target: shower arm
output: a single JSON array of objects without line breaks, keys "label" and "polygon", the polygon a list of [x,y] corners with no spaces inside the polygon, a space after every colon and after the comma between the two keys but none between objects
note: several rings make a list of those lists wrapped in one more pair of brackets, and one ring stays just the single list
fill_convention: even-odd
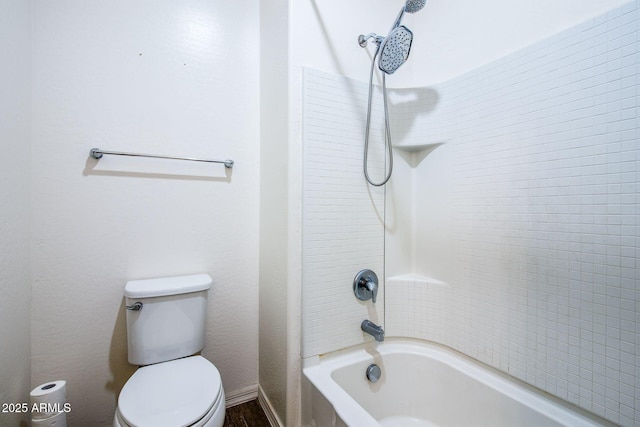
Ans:
[{"label": "shower arm", "polygon": [[380,36],[375,33],[370,33],[365,36],[366,35],[359,35],[358,40],[359,45],[363,48],[367,46],[367,43],[369,39],[374,39],[373,41],[376,45],[380,46],[383,41],[384,41],[385,37]]}]

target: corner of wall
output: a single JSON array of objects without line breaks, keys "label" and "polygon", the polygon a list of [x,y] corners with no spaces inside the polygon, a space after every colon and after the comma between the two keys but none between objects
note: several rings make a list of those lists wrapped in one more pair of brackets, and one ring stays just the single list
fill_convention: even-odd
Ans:
[{"label": "corner of wall", "polygon": [[288,182],[288,159],[289,145],[288,116],[289,112],[288,97],[288,44],[289,4],[287,0],[261,1],[260,20],[261,45],[260,74],[261,81],[260,98],[260,141],[260,225],[259,318],[259,380],[261,402],[268,402],[269,413],[274,419],[287,421],[288,401],[288,349],[289,345],[288,328],[288,277],[289,263],[288,256],[289,246],[288,219],[289,215]]},{"label": "corner of wall", "polygon": [[[5,37],[0,38],[0,57],[11,58],[11,67],[0,67],[0,118],[0,138],[3,142],[3,152],[0,158],[0,199],[4,201],[0,206],[0,227],[2,234],[0,241],[0,269],[3,273],[0,278],[0,358],[0,403],[28,403],[31,384],[31,284],[30,243],[31,180],[30,171],[31,130],[30,121],[31,99],[31,69],[30,2],[11,0],[3,3],[0,26],[4,31]],[[26,425],[29,418],[27,414],[18,412],[8,413],[2,411],[0,415],[0,425]]]}]

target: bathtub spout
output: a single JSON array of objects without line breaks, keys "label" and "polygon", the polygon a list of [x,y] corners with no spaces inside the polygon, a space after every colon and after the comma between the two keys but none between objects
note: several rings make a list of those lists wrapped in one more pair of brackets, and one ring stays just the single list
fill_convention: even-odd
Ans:
[{"label": "bathtub spout", "polygon": [[361,329],[365,332],[373,336],[376,341],[380,342],[384,341],[384,332],[383,328],[368,320],[364,320],[361,325]]}]

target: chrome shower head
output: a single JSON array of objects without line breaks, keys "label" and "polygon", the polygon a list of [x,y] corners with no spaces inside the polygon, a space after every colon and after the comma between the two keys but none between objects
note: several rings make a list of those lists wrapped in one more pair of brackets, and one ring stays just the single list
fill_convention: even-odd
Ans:
[{"label": "chrome shower head", "polygon": [[413,34],[406,26],[399,26],[391,31],[389,35],[385,38],[380,47],[380,56],[378,66],[380,70],[387,74],[393,74],[399,67],[405,63],[409,55],[413,38]]},{"label": "chrome shower head", "polygon": [[422,9],[425,5],[426,4],[426,0],[407,0],[406,4],[404,8],[404,11],[408,13],[415,13]]},{"label": "chrome shower head", "polygon": [[387,37],[383,37],[373,33],[366,35],[360,35],[358,38],[358,44],[363,48],[367,46],[367,41],[371,39],[378,45],[377,55],[379,51],[378,68],[386,74],[392,74],[407,60],[409,55],[413,38],[413,33],[406,27],[400,24],[405,12],[410,13],[415,13],[421,10],[426,4],[426,0],[407,0],[404,6],[400,11]]},{"label": "chrome shower head", "polygon": [[426,4],[426,0],[407,0],[404,7],[400,11],[392,27],[394,29],[400,26],[403,17],[405,12],[413,14],[421,10]]}]

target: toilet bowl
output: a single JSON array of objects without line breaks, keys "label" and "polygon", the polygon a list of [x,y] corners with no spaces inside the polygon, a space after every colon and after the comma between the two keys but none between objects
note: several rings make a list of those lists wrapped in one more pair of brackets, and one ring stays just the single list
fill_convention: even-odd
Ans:
[{"label": "toilet bowl", "polygon": [[213,364],[197,353],[203,350],[207,309],[207,293],[212,282],[210,275],[197,275],[133,281],[125,285],[128,350],[128,359],[131,364],[140,366],[126,383],[120,393],[113,423],[113,427],[223,427],[225,415],[225,395],[219,372]]},{"label": "toilet bowl", "polygon": [[219,373],[215,366],[199,355],[161,363],[139,368],[127,382],[120,394],[113,427],[176,427],[180,426],[201,427],[220,427],[224,424],[225,410],[225,397]]}]

